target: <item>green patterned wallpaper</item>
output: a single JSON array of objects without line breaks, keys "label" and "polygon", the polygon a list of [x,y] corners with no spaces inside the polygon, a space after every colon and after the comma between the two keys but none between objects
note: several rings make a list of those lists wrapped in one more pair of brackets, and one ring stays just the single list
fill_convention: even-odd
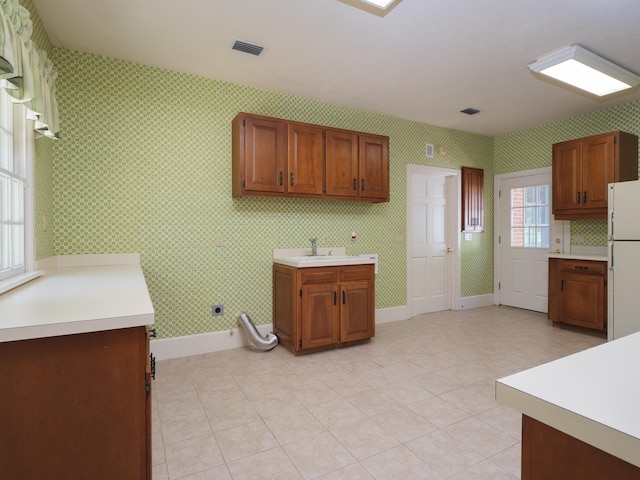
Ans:
[{"label": "green patterned wallpaper", "polygon": [[[53,140],[39,136],[35,141],[35,160],[34,171],[35,193],[35,211],[36,259],[41,259],[55,255],[54,243],[53,212]],[[33,5],[32,0],[20,0],[20,4],[30,12],[33,28],[31,37],[37,48],[47,54],[48,58],[52,58],[53,52],[53,47],[46,32],[39,16]]]},{"label": "green patterned wallpaper", "polygon": [[[465,165],[485,169],[486,178],[493,177],[491,138],[418,123],[316,101],[168,71],[63,49],[55,49],[54,58],[59,74],[57,83],[62,137],[54,146],[55,254],[110,253],[140,251],[161,338],[234,328],[236,312],[246,308],[256,323],[271,323],[271,249],[306,247],[311,236],[329,240],[319,242],[319,246],[346,246],[349,254],[379,253],[380,268],[376,286],[376,308],[406,305],[406,244],[396,242],[397,235],[405,235],[406,164],[410,163],[455,168]],[[231,198],[231,120],[240,110],[255,113],[390,136],[391,203],[378,204],[341,201],[265,198]],[[486,182],[486,232],[463,244],[462,296],[492,293],[493,284],[492,227],[492,182]],[[447,146],[447,154],[427,161],[424,153],[425,143]],[[225,316],[211,318],[211,304],[225,303]],[[216,235],[223,235],[225,246],[215,247]],[[357,231],[357,241],[350,242],[350,231]]]},{"label": "green patterned wallpaper", "polygon": [[[494,162],[495,174],[499,174],[551,166],[551,145],[558,142],[611,131],[620,130],[640,136],[640,102],[632,102],[585,115],[543,125],[533,128],[499,136],[494,139]],[[607,239],[607,220],[577,220],[571,222],[572,245],[605,246]],[[576,242],[573,238],[577,235],[584,236],[584,242]]]}]

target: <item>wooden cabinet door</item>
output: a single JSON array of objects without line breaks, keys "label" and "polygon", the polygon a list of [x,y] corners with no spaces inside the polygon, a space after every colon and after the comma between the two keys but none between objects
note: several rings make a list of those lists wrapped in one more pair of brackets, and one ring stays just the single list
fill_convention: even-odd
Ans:
[{"label": "wooden cabinet door", "polygon": [[0,477],[15,480],[50,479],[146,479],[152,475],[147,470],[149,452],[148,433],[149,405],[146,384],[148,341],[146,326],[0,343],[0,430]]},{"label": "wooden cabinet door", "polygon": [[567,210],[573,210],[582,208],[582,142],[578,141],[572,141],[553,145],[552,183],[553,209],[554,214]]},{"label": "wooden cabinet door", "polygon": [[285,173],[287,153],[286,146],[286,122],[275,119],[248,116],[244,120],[244,190],[250,191],[285,193]]},{"label": "wooden cabinet door", "polygon": [[608,201],[608,183],[613,181],[614,165],[614,134],[608,134],[591,137],[584,140],[582,148],[582,209],[607,209]]},{"label": "wooden cabinet door", "polygon": [[325,130],[326,179],[326,194],[331,195],[347,197],[358,197],[358,181],[359,177],[358,166],[358,135],[347,132],[330,130]]},{"label": "wooden cabinet door", "polygon": [[296,307],[296,303],[297,291],[295,279],[295,269],[277,264],[273,264],[272,271],[272,294],[273,298],[272,305],[274,331],[278,337],[280,343],[287,348],[293,349],[297,346],[298,340],[298,333]]},{"label": "wooden cabinet door", "polygon": [[560,297],[562,322],[569,324],[603,331],[605,327],[605,279],[599,275],[570,273],[563,273],[561,277],[561,292]]},{"label": "wooden cabinet door", "polygon": [[338,295],[338,285],[319,284],[302,286],[301,311],[300,319],[301,323],[301,337],[299,349],[308,349],[337,344],[340,337]]},{"label": "wooden cabinet door", "polygon": [[484,202],[484,173],[482,169],[462,167],[462,195],[461,193],[462,206],[461,210],[462,216],[462,232],[483,232]]},{"label": "wooden cabinet door", "polygon": [[387,137],[360,135],[359,138],[359,197],[369,199],[380,201],[389,201],[389,146]]},{"label": "wooden cabinet door", "polygon": [[288,155],[287,192],[292,193],[318,195],[323,195],[324,169],[323,129],[318,126],[295,124],[288,124]]},{"label": "wooden cabinet door", "polygon": [[341,327],[340,342],[346,342],[371,338],[374,334],[374,309],[373,288],[371,282],[367,281],[343,283],[341,286],[341,301],[340,315]]}]

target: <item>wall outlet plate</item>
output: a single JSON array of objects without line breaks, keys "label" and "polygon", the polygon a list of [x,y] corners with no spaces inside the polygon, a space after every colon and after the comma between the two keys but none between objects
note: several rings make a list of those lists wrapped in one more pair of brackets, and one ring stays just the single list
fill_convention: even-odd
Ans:
[{"label": "wall outlet plate", "polygon": [[214,304],[212,307],[212,316],[220,316],[224,314],[224,305],[222,304]]}]

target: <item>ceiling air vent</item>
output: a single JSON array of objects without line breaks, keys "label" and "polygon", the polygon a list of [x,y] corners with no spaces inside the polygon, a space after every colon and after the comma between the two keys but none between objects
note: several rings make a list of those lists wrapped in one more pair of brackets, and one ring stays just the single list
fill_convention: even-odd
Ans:
[{"label": "ceiling air vent", "polygon": [[236,40],[231,49],[241,52],[250,54],[256,56],[260,55],[264,49],[264,47],[257,45],[237,40]]},{"label": "ceiling air vent", "polygon": [[468,115],[473,115],[479,113],[479,110],[474,108],[468,107],[470,108],[466,108],[460,111],[462,113],[464,113]]}]

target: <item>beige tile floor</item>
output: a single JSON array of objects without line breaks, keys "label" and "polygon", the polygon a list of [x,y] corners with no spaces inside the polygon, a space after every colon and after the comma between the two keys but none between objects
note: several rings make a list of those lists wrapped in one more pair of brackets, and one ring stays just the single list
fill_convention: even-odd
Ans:
[{"label": "beige tile floor", "polygon": [[407,480],[412,479],[514,479],[520,477],[520,413],[494,401],[494,379],[603,343],[598,337],[552,327],[544,314],[504,307],[491,307],[457,312],[441,312],[377,326],[376,337],[367,344],[296,357],[279,346],[269,353],[243,348],[159,362],[153,392],[153,480],[258,479],[349,479]]}]

